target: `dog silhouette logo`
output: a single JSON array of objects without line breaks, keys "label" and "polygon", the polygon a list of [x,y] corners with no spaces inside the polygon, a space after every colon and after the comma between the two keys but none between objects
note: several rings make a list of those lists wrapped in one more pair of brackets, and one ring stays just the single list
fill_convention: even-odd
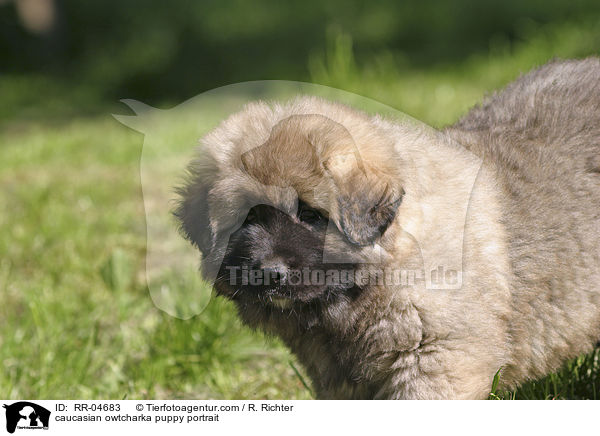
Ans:
[{"label": "dog silhouette logo", "polygon": [[48,429],[50,416],[51,412],[43,407],[31,402],[21,401],[23,402],[17,402],[10,405],[2,405],[6,410],[6,428],[9,433],[14,433],[17,428],[22,429]]}]

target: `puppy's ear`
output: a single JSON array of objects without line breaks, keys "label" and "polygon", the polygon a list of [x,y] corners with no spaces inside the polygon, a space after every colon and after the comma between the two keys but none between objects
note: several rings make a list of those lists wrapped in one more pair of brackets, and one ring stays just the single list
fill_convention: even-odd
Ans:
[{"label": "puppy's ear", "polygon": [[192,181],[177,190],[180,200],[176,208],[173,213],[179,222],[181,234],[205,254],[210,251],[213,245],[213,234],[210,225],[209,217],[208,194],[208,186],[201,181],[197,179]]},{"label": "puppy's ear", "polygon": [[383,235],[395,218],[405,192],[401,186],[395,186],[394,181],[375,172],[370,171],[362,165],[354,165],[346,160],[343,166],[338,165],[334,169],[330,164],[329,168],[335,187],[335,213],[334,219],[338,228],[347,238],[351,243],[361,246],[370,245],[374,243]]},{"label": "puppy's ear", "polygon": [[380,194],[375,191],[370,191],[358,189],[355,196],[342,195],[338,198],[339,218],[339,227],[351,243],[361,246],[373,244],[383,235],[395,218],[404,194],[403,188],[397,193],[387,185]]}]

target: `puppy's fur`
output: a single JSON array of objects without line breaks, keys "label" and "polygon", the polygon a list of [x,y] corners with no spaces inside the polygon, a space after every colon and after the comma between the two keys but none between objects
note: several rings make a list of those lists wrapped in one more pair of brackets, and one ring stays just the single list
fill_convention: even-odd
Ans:
[{"label": "puppy's fur", "polygon": [[[501,368],[501,386],[508,388],[556,369],[567,359],[590,350],[600,337],[600,64],[598,60],[554,62],[522,77],[437,135],[416,124],[396,123],[316,98],[304,97],[285,104],[252,103],[205,136],[197,158],[189,167],[189,182],[180,190],[181,202],[176,212],[184,233],[202,252],[202,272],[222,295],[234,300],[245,323],[281,337],[304,364],[319,398],[457,399],[487,397],[495,374]],[[460,288],[432,290],[422,281],[400,285],[385,283],[292,286],[283,279],[290,268],[371,270],[385,268],[427,271],[427,266],[452,264],[458,257],[462,274]],[[275,273],[275,282],[254,287],[231,281],[231,266],[245,266]],[[459,234],[460,244],[447,242]]]}]

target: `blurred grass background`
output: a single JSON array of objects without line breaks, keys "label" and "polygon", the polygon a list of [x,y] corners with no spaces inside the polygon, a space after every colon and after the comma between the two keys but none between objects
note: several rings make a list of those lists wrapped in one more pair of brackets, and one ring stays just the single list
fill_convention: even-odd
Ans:
[{"label": "blurred grass background", "polygon": [[[188,320],[175,319],[153,306],[144,278],[145,220],[138,165],[144,136],[119,124],[109,114],[127,111],[117,100],[130,97],[164,109],[214,87],[241,81],[264,79],[302,80],[336,87],[381,101],[436,127],[451,123],[488,93],[528,70],[555,57],[581,57],[600,54],[600,3],[595,0],[545,1],[408,0],[367,3],[356,1],[199,1],[116,1],[0,0],[0,298],[0,398],[311,398],[297,362],[277,341],[241,327],[230,304],[214,299],[202,315]],[[568,363],[562,371],[511,392],[494,392],[493,398],[594,398],[598,397],[599,367],[597,351]]]}]

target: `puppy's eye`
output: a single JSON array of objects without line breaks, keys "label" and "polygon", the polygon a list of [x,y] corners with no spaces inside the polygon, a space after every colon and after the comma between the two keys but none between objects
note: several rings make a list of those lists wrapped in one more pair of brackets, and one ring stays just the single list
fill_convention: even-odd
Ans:
[{"label": "puppy's eye", "polygon": [[257,222],[258,220],[258,216],[256,211],[253,207],[252,209],[250,209],[246,218],[244,222],[244,224],[253,224]]},{"label": "puppy's eye", "polygon": [[298,218],[302,221],[310,224],[314,224],[319,222],[324,218],[317,210],[306,207],[304,207],[299,210],[298,214]]}]

